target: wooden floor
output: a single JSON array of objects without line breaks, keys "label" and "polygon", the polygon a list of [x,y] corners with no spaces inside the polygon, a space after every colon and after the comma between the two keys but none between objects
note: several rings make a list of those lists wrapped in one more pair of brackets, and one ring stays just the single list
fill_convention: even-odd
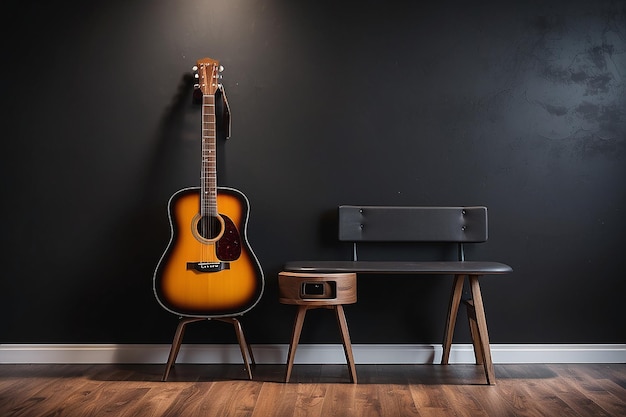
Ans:
[{"label": "wooden floor", "polygon": [[483,369],[474,365],[357,365],[359,384],[349,384],[346,365],[295,365],[290,384],[283,383],[284,365],[256,365],[254,381],[248,381],[243,367],[238,365],[178,365],[173,369],[168,382],[160,382],[163,365],[0,365],[0,417],[65,416],[69,417],[100,416],[128,417],[169,416],[183,417],[190,416],[253,416],[258,417],[307,416],[331,417],[336,416],[383,416],[394,417],[417,416],[542,416],[559,417],[582,416],[626,416],[626,364],[594,364],[552,365],[496,365],[497,386],[484,385]]}]

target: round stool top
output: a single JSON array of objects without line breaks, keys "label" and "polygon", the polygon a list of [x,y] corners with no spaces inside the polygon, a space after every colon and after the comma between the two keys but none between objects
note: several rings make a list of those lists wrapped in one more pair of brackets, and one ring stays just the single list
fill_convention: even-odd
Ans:
[{"label": "round stool top", "polygon": [[324,306],[350,304],[356,303],[357,299],[356,286],[356,273],[318,273],[284,272],[279,273],[278,279],[279,289],[279,302],[283,304],[308,305]]}]

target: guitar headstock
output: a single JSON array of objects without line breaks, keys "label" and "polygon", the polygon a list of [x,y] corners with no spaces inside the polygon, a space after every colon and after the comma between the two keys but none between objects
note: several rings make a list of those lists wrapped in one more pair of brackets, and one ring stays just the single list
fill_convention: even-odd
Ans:
[{"label": "guitar headstock", "polygon": [[219,87],[218,79],[220,74],[217,74],[224,69],[219,63],[219,61],[209,58],[203,58],[198,60],[193,69],[196,71],[196,78],[198,79],[197,88],[205,95],[214,95]]}]

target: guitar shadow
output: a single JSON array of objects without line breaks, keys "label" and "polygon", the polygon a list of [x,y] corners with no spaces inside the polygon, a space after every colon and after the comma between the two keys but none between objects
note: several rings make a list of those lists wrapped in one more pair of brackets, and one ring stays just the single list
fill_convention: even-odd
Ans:
[{"label": "guitar shadow", "polygon": [[[142,147],[143,156],[139,160],[131,179],[133,192],[125,194],[117,200],[115,218],[99,236],[97,250],[89,251],[85,257],[74,264],[75,277],[70,280],[76,284],[71,287],[72,302],[63,306],[69,333],[74,331],[86,340],[105,340],[109,337],[123,343],[131,343],[136,340],[171,341],[178,318],[160,307],[152,291],[152,277],[156,266],[166,247],[171,235],[167,210],[167,203],[172,194],[182,188],[199,185],[200,151],[200,106],[193,103],[194,77],[189,72],[181,77],[175,93],[154,128],[154,133]],[[93,212],[94,221],[101,221],[105,217]],[[100,281],[109,283],[103,286],[93,284]],[[222,142],[225,136],[221,134],[217,138]]]}]

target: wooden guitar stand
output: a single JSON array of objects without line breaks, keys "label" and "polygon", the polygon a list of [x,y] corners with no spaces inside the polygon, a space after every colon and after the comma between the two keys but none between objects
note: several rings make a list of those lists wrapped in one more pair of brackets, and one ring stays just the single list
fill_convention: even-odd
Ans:
[{"label": "wooden guitar stand", "polygon": [[245,366],[250,380],[253,379],[251,368],[251,364],[254,365],[255,361],[251,347],[246,342],[241,324],[238,319],[233,317],[215,318],[181,317],[175,333],[165,370],[161,381],[166,381],[168,377],[169,373],[175,362],[181,346],[185,330],[186,325],[193,322],[208,320],[215,320],[233,324],[235,328],[235,330]]}]

